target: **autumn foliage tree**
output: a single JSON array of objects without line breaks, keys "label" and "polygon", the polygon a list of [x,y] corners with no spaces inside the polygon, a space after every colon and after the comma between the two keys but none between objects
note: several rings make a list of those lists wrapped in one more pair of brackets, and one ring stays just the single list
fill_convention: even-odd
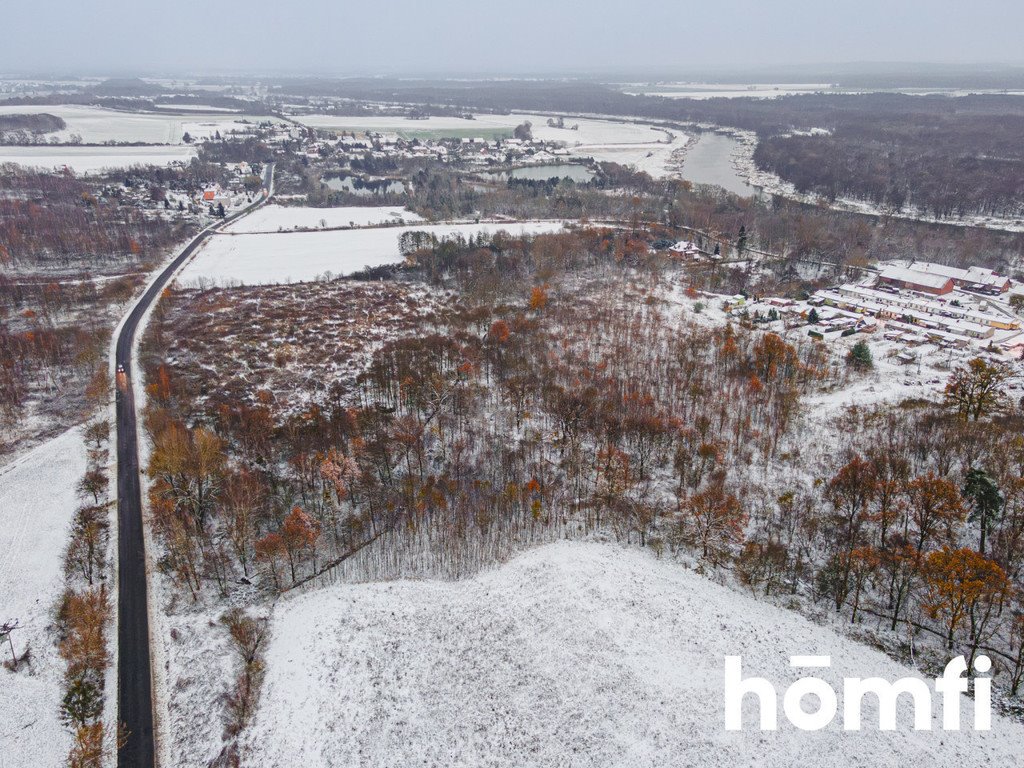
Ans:
[{"label": "autumn foliage tree", "polygon": [[924,607],[931,618],[941,621],[945,628],[947,650],[953,650],[956,633],[967,623],[972,659],[995,612],[999,610],[1011,593],[1011,585],[1004,571],[994,562],[968,548],[955,549],[945,547],[928,555],[924,562],[924,574],[926,589]]},{"label": "autumn foliage tree", "polygon": [[966,367],[959,367],[953,372],[945,389],[945,399],[947,404],[955,410],[962,420],[977,420],[992,413],[1002,402],[1005,396],[1001,388],[1011,374],[1010,369],[1004,364],[996,362],[991,363],[979,357],[971,360]]},{"label": "autumn foliage tree", "polygon": [[736,496],[726,490],[723,476],[716,476],[705,490],[680,499],[680,512],[677,518],[677,535],[680,540],[697,548],[702,558],[713,564],[720,564],[726,560],[734,547],[743,540],[743,532],[748,518]]},{"label": "autumn foliage tree", "polygon": [[963,521],[966,515],[966,510],[958,489],[951,481],[930,472],[912,480],[907,489],[910,505],[911,517],[916,527],[916,549],[921,552],[939,536],[950,542],[955,525]]}]

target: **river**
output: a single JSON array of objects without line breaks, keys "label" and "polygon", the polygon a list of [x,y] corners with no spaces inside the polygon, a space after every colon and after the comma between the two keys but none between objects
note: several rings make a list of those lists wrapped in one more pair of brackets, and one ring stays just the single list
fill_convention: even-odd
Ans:
[{"label": "river", "polygon": [[687,150],[682,168],[682,177],[694,183],[718,185],[730,192],[742,196],[749,196],[757,194],[756,189],[747,183],[732,164],[732,154],[739,145],[737,140],[727,135],[709,132],[705,132],[698,135],[696,144]]}]

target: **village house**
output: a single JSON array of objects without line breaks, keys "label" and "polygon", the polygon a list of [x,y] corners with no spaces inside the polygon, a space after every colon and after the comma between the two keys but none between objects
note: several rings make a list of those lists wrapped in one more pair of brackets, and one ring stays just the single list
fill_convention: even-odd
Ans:
[{"label": "village house", "polygon": [[700,250],[695,243],[686,240],[682,240],[677,242],[668,249],[671,254],[675,256],[687,258],[695,258],[700,256]]}]

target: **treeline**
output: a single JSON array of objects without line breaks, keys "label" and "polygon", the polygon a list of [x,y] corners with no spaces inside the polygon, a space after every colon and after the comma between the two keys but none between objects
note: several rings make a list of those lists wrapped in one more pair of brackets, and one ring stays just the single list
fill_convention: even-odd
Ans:
[{"label": "treeline", "polygon": [[[741,227],[747,235],[747,246],[778,256],[769,274],[750,276],[728,270],[709,272],[707,287],[744,289],[762,293],[786,293],[814,287],[801,276],[800,261],[827,261],[836,267],[821,276],[828,281],[841,277],[848,266],[859,267],[877,259],[918,258],[962,266],[985,264],[1005,274],[1016,274],[1024,247],[1024,234],[860,215],[800,204],[777,197],[763,200],[737,198],[710,187],[695,187],[684,181],[656,180],[613,164],[602,163],[599,177],[589,185],[565,183],[480,189],[446,169],[426,168],[412,176],[412,193],[390,201],[406,205],[427,218],[452,218],[478,213],[488,217],[544,218],[559,217],[596,221],[613,220],[641,228],[650,221],[665,227],[666,236],[696,240],[711,253],[718,242],[728,251],[738,244]],[[628,194],[606,194],[610,189],[625,190]]]},{"label": "treeline", "polygon": [[21,269],[40,267],[58,268],[81,267],[92,269],[110,264],[136,263],[176,241],[182,235],[173,224],[164,219],[148,216],[133,207],[121,207],[117,201],[105,198],[96,184],[64,175],[36,173],[14,165],[0,166],[0,264]]},{"label": "treeline", "polygon": [[112,504],[108,496],[109,480],[108,476],[110,424],[106,417],[111,390],[108,376],[104,370],[96,376],[88,391],[90,419],[83,431],[88,459],[87,468],[76,489],[82,503],[73,516],[70,538],[64,552],[65,590],[55,609],[60,656],[65,661],[65,676],[59,719],[74,736],[66,764],[71,768],[99,768],[110,755],[110,747],[118,744],[122,735],[119,731],[110,738],[104,720],[105,684],[111,657],[108,647],[108,630],[112,628],[112,606],[107,588]]},{"label": "treeline", "polygon": [[9,165],[0,172],[0,336],[0,450],[7,451],[27,439],[36,438],[80,421],[84,392],[94,372],[105,365],[107,346],[117,306],[130,299],[142,281],[144,271],[190,230],[190,226],[150,215],[133,204],[124,206],[121,195],[129,190],[123,182],[110,185],[101,180],[85,181],[58,174],[39,174]]},{"label": "treeline", "polygon": [[24,144],[35,143],[46,134],[63,130],[67,127],[65,121],[60,117],[46,113],[37,114],[0,114],[0,144]]},{"label": "treeline", "polygon": [[816,194],[833,202],[841,196],[868,201],[885,210],[900,213],[912,207],[921,213],[941,219],[979,214],[1004,217],[1024,216],[1024,158],[1013,153],[991,156],[981,143],[974,151],[952,148],[944,150],[936,133],[922,131],[916,140],[887,137],[874,130],[858,132],[848,126],[830,136],[779,136],[761,140],[753,156],[759,168],[767,170],[794,184],[799,192]]}]

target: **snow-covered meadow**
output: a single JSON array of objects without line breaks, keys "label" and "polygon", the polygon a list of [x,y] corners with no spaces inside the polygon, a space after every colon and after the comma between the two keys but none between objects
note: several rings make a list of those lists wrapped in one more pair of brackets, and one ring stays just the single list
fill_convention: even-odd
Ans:
[{"label": "snow-covered meadow", "polygon": [[[864,732],[842,732],[841,715],[824,731],[799,732],[781,715],[779,732],[725,732],[723,694],[724,655],[742,655],[745,676],[766,676],[781,694],[799,675],[788,666],[791,654],[831,655],[833,668],[816,672],[841,693],[843,676],[896,679],[916,673],[879,653],[783,609],[717,585],[673,562],[657,561],[649,552],[602,544],[559,542],[529,552],[494,570],[461,582],[403,582],[335,585],[279,602],[273,614],[266,679],[255,721],[242,740],[245,766],[443,765],[448,766],[749,766],[839,765],[896,766],[923,759],[933,766],[1012,765],[1024,742],[1024,727],[996,717],[991,732],[942,732],[939,719],[931,732],[912,731],[910,707],[902,700],[897,732],[879,732],[875,698],[864,699]],[[754,723],[757,702],[749,696],[744,707],[748,725]],[[964,723],[971,723],[972,704],[964,699]],[[942,718],[938,696],[933,713]]]},{"label": "snow-covered meadow", "polygon": [[229,225],[224,231],[235,234],[247,234],[296,230],[313,230],[327,228],[363,227],[378,225],[422,222],[421,216],[397,206],[383,206],[367,207],[353,206],[322,208],[284,206],[271,204],[263,207]]},{"label": "snow-covered meadow", "polygon": [[[31,647],[31,667],[15,673],[0,667],[0,768],[49,768],[64,765],[71,741],[69,732],[58,721],[64,669],[50,628],[54,607],[64,587],[63,556],[73,515],[78,505],[75,488],[86,468],[86,453],[80,428],[74,428],[43,444],[0,469],[0,622],[17,618],[21,627],[11,635],[19,655]],[[9,658],[6,645],[0,649],[0,659]]]},{"label": "snow-covered meadow", "polygon": [[440,237],[506,231],[513,235],[546,233],[561,230],[563,221],[438,224],[320,231],[249,234],[219,234],[210,238],[178,276],[179,282],[185,285],[202,283],[255,285],[316,280],[328,274],[342,276],[368,267],[399,263],[403,260],[398,240],[405,231],[422,231]]},{"label": "snow-covered meadow", "polygon": [[176,162],[188,163],[196,154],[196,150],[188,146],[126,146],[122,147],[72,146],[39,146],[12,146],[0,147],[0,164],[12,163],[23,166],[42,169],[46,171],[70,169],[76,173],[86,175],[98,173],[108,169],[117,169],[143,165],[166,166]]},{"label": "snow-covered meadow", "polygon": [[280,122],[276,117],[238,116],[220,113],[208,115],[197,114],[179,115],[171,113],[150,113],[122,111],[83,105],[0,105],[0,115],[47,113],[62,118],[66,124],[65,130],[46,135],[47,140],[52,136],[62,143],[78,135],[85,144],[98,144],[109,142],[135,142],[149,144],[181,144],[186,132],[198,141],[212,137],[219,131],[222,135],[234,131],[245,131],[250,125],[269,120]]}]

